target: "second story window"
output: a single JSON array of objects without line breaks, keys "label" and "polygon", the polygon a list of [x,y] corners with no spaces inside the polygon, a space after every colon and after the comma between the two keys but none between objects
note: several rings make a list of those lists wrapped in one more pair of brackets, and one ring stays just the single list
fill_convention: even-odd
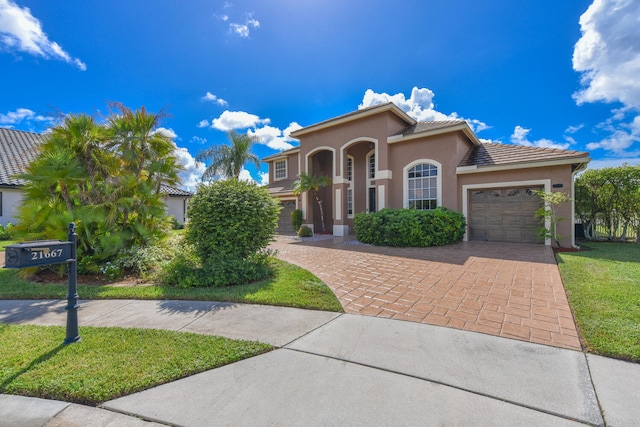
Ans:
[{"label": "second story window", "polygon": [[275,180],[286,179],[287,177],[287,163],[286,159],[282,160],[278,160],[274,162],[274,178]]},{"label": "second story window", "polygon": [[353,158],[351,157],[347,157],[347,179],[350,183],[352,181],[353,177]]}]

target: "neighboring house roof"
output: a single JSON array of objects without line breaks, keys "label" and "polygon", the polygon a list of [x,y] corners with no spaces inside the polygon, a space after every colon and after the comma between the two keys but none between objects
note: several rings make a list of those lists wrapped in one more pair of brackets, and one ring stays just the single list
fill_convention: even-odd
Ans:
[{"label": "neighboring house roof", "polygon": [[[14,176],[25,172],[27,165],[37,157],[38,153],[38,147],[44,142],[45,136],[41,134],[16,130],[8,128],[0,128],[0,186],[22,186],[26,184],[24,180],[16,178]],[[192,196],[191,192],[172,187],[162,184],[161,188],[161,192],[171,196]]]},{"label": "neighboring house roof", "polygon": [[17,174],[23,173],[30,162],[33,161],[38,154],[38,148],[45,138],[40,134],[22,131],[6,128],[0,128],[0,186],[22,186],[26,181],[13,177]]},{"label": "neighboring house roof", "polygon": [[315,124],[295,131],[290,134],[294,138],[323,129],[327,128],[377,114],[387,111],[391,111],[406,122],[409,125],[415,125],[416,121],[392,102],[390,102],[385,104],[377,105],[361,109],[336,117]]},{"label": "neighboring house roof", "polygon": [[522,146],[496,143],[482,143],[481,145],[472,147],[463,159],[458,166],[460,171],[484,168],[507,166],[515,166],[536,164],[543,166],[549,163],[558,164],[562,164],[585,163],[589,161],[589,153],[572,150],[568,150]]},{"label": "neighboring house roof", "polygon": [[189,192],[189,191],[169,186],[165,184],[161,184],[160,193],[162,193],[166,194],[171,197],[178,197],[182,196],[185,197],[189,197],[193,195],[193,193]]}]

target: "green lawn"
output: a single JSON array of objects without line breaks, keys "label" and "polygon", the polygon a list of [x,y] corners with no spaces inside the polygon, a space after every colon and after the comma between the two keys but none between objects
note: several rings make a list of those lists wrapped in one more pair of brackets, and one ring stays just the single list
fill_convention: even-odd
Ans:
[{"label": "green lawn", "polygon": [[640,245],[627,243],[589,243],[585,245],[589,250],[573,253],[566,252],[557,254],[558,263],[570,304],[576,318],[578,329],[587,351],[611,357],[640,362]]},{"label": "green lawn", "polygon": [[46,398],[92,405],[142,390],[269,351],[272,347],[266,344],[202,335],[147,329],[102,328],[83,327],[83,339],[71,345],[61,345],[65,334],[64,327],[0,324],[0,378],[0,393]]},{"label": "green lawn", "polygon": [[[318,278],[306,270],[280,260],[273,259],[276,273],[273,278],[250,284],[219,288],[191,288],[183,289],[171,286],[151,285],[125,286],[101,285],[78,285],[78,293],[81,299],[159,299],[202,300],[236,302],[272,305],[341,312],[342,306],[331,290]],[[43,284],[21,279],[15,270],[0,269],[0,299],[65,299],[67,294],[67,284]]]},{"label": "green lawn", "polygon": [[0,251],[4,251],[6,246],[17,243],[17,241],[11,240],[0,240]]}]

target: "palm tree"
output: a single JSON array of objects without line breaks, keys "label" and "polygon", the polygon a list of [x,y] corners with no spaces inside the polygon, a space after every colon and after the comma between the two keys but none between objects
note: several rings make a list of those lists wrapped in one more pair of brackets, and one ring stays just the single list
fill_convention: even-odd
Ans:
[{"label": "palm tree", "polygon": [[241,135],[232,129],[227,135],[232,145],[217,145],[204,150],[196,155],[196,160],[202,162],[210,159],[211,163],[202,175],[202,180],[210,180],[219,177],[238,179],[241,170],[247,162],[252,162],[259,170],[260,166],[259,158],[251,152],[252,145],[260,140],[257,136]]},{"label": "palm tree", "polygon": [[324,218],[323,203],[318,194],[319,188],[331,185],[332,181],[330,177],[326,176],[314,176],[303,172],[299,175],[299,179],[294,182],[293,187],[293,191],[296,196],[304,192],[310,192],[314,197],[319,207],[323,233],[326,232],[326,228]]}]

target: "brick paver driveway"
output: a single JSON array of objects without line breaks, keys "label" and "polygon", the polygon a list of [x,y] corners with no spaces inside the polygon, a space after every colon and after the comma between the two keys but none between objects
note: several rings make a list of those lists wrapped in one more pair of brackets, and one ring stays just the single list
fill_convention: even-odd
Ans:
[{"label": "brick paver driveway", "polygon": [[481,242],[466,242],[444,247],[420,248],[395,248],[366,246],[349,239],[329,239],[313,241],[302,241],[291,236],[279,236],[270,248],[277,249],[279,258],[307,269],[323,280],[338,297],[346,312],[405,320],[439,325],[577,350],[581,349],[576,329],[552,250],[542,245]]}]

